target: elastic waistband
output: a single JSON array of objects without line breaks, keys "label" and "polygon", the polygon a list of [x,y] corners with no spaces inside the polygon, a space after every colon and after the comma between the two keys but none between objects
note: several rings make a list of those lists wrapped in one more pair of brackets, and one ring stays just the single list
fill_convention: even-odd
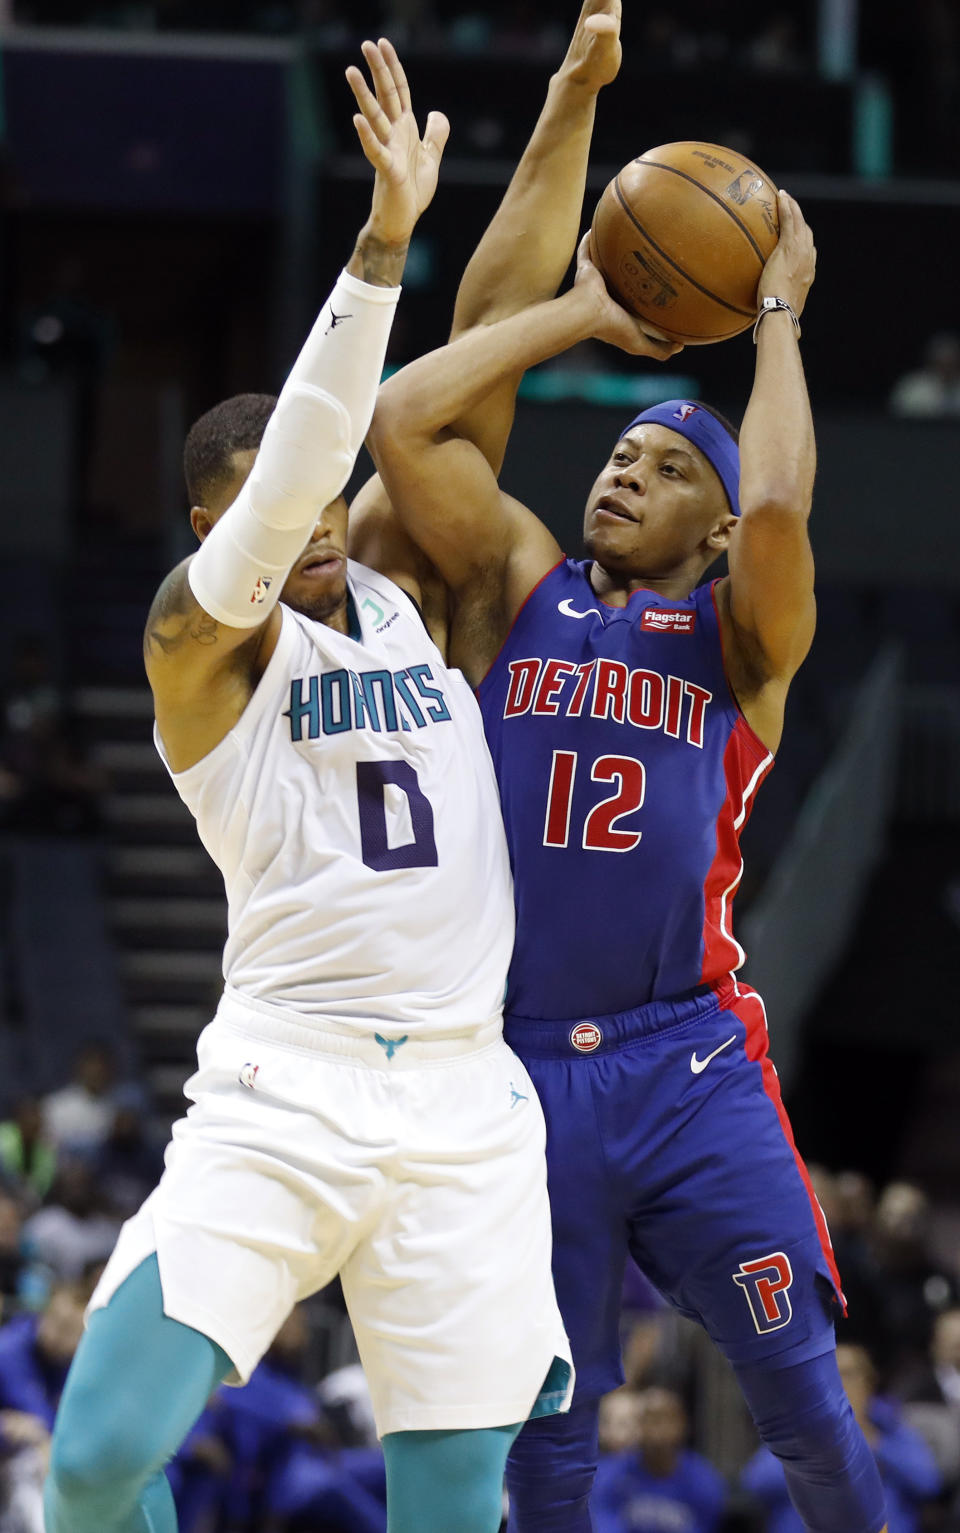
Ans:
[{"label": "elastic waistband", "polygon": [[714,987],[702,985],[686,993],[666,1000],[658,1000],[625,1012],[574,1019],[533,1019],[506,1013],[503,1020],[505,1041],[522,1056],[553,1057],[594,1056],[612,1053],[642,1038],[660,1035],[706,1017],[716,1010],[720,1003]]},{"label": "elastic waistband", "polygon": [[502,1041],[502,1018],[499,1013],[470,1029],[447,1035],[413,1035],[398,1024],[359,1019],[354,1027],[324,1016],[289,1012],[284,1008],[244,995],[227,986],[218,1007],[214,1023],[252,1039],[287,1049],[390,1070],[420,1068],[469,1054],[475,1054]]}]

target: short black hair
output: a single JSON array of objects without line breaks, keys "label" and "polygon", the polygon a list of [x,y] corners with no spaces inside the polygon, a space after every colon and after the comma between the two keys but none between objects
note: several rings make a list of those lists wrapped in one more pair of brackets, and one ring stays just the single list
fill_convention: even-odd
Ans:
[{"label": "short black hair", "polygon": [[213,491],[228,480],[232,471],[232,457],[235,452],[259,448],[266,426],[278,400],[272,395],[247,393],[231,397],[208,410],[191,427],[185,442],[183,460],[184,475],[191,506],[204,506]]},{"label": "short black hair", "polygon": [[723,427],[734,441],[739,445],[740,432],[726,416],[716,408],[701,400],[692,400],[698,407],[705,410],[715,418]]}]

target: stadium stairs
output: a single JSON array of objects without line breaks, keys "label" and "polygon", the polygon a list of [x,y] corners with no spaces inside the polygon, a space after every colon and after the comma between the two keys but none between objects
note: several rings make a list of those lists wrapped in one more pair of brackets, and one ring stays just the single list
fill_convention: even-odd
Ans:
[{"label": "stadium stairs", "polygon": [[194,823],[169,781],[152,742],[152,700],[142,672],[141,638],[144,619],[164,566],[161,551],[151,546],[124,550],[122,588],[118,592],[116,551],[88,547],[82,556],[83,574],[70,601],[71,672],[83,681],[73,689],[72,702],[81,720],[90,755],[110,781],[103,799],[104,895],[136,1051],[158,1118],[169,1120],[183,1112],[182,1083],[194,1067],[196,1037],[213,1013],[221,983],[220,957],[226,929],[226,909],[220,875],[198,841]]}]

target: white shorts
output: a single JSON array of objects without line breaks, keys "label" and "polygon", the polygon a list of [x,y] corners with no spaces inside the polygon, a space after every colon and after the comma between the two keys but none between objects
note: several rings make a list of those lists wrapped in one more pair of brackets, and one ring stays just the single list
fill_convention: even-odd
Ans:
[{"label": "white shorts", "polygon": [[321,1029],[229,992],[198,1042],[198,1070],[184,1088],[193,1105],[175,1125],[160,1184],[124,1228],[89,1306],[98,1309],[149,1254],[157,1253],[165,1314],[207,1335],[231,1357],[237,1382],[246,1382],[293,1305],[326,1285],[339,1273],[371,1393],[378,1432],[501,1426],[568,1407],[574,1372],[553,1288],[542,1110],[523,1064],[502,1040],[498,1020],[470,1039],[408,1040],[388,1050],[374,1040]]}]

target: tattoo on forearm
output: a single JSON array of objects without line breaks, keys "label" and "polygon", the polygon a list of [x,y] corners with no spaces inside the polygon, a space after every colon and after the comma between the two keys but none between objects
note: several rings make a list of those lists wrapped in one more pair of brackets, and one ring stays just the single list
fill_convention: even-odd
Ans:
[{"label": "tattoo on forearm", "polygon": [[197,602],[189,585],[185,566],[180,566],[169,574],[158,591],[151,608],[144,637],[144,654],[147,659],[157,651],[169,656],[179,652],[190,640],[207,646],[217,643],[219,636],[219,625]]},{"label": "tattoo on forearm", "polygon": [[401,283],[408,247],[407,241],[402,245],[389,244],[368,233],[362,233],[355,248],[354,255],[360,262],[363,280],[373,285],[396,287]]}]

